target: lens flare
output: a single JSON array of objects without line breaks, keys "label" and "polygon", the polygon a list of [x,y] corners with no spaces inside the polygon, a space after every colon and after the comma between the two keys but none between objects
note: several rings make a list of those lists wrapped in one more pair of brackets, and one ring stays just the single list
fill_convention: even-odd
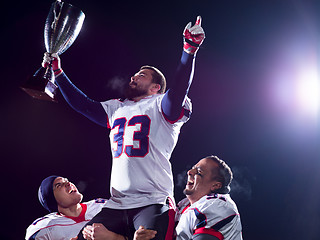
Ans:
[{"label": "lens flare", "polygon": [[318,112],[319,112],[320,98],[320,90],[319,77],[318,73],[317,66],[308,66],[310,67],[305,66],[303,70],[301,70],[296,80],[297,81],[296,88],[296,94],[297,102],[300,108],[305,112],[314,115],[312,116],[317,116]]}]

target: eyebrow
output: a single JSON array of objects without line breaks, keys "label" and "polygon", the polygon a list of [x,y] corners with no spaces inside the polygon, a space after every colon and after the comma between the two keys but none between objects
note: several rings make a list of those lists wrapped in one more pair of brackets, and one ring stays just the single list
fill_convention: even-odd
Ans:
[{"label": "eyebrow", "polygon": [[66,178],[62,178],[62,180],[63,182],[59,182],[53,185],[55,186],[53,186],[54,188],[60,185],[64,182],[69,182],[70,181]]},{"label": "eyebrow", "polygon": [[203,171],[203,169],[199,166],[194,165],[192,168],[193,169],[195,169]]}]

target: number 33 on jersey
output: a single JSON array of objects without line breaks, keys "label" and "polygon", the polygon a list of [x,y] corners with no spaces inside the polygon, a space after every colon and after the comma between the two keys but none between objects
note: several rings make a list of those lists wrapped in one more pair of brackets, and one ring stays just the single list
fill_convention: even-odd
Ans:
[{"label": "number 33 on jersey", "polygon": [[[125,154],[128,157],[146,157],[147,154],[152,152],[154,146],[161,151],[161,154],[167,155],[166,158],[171,154],[172,146],[175,146],[180,129],[183,123],[187,121],[190,118],[182,113],[180,118],[175,122],[167,121],[161,111],[161,101],[164,95],[159,93],[158,95],[150,96],[143,99],[138,102],[135,102],[127,99],[123,101],[115,100],[111,100],[101,103],[107,113],[110,131],[110,142],[114,158],[118,158]],[[185,103],[186,112],[191,113],[191,104],[189,99]],[[149,142],[151,138],[153,142]]]},{"label": "number 33 on jersey", "polygon": [[[170,158],[173,150],[177,142],[181,126],[189,119],[191,104],[189,99],[182,109],[180,118],[173,122],[168,121],[163,114],[161,108],[161,102],[164,94],[158,94],[146,97],[137,102],[129,100],[111,100],[101,103],[108,116],[108,126],[111,130],[109,136],[113,157],[111,179],[110,185],[112,196],[109,202],[109,207],[116,207],[119,203],[133,208],[142,206],[149,204],[163,203],[167,196],[173,196],[173,178],[171,168]],[[126,195],[126,198],[121,197]]]}]

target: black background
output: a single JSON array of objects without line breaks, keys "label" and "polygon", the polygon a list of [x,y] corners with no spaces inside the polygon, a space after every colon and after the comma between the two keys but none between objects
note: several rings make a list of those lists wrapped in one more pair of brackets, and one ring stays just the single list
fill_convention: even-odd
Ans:
[{"label": "black background", "polygon": [[[203,157],[211,154],[218,155],[232,167],[235,177],[232,187],[232,194],[241,214],[244,240],[279,239],[320,239],[320,196],[318,184],[320,179],[319,118],[312,116],[296,102],[295,89],[298,70],[317,65],[319,38],[319,5],[316,1],[282,0],[256,1],[222,0],[194,1],[70,1],[85,12],[86,17],[82,30],[73,45],[61,56],[63,69],[75,84],[90,97],[100,101],[118,97],[117,86],[121,79],[127,79],[145,64],[157,66],[166,75],[169,86],[180,56],[182,47],[182,31],[189,21],[195,21],[197,15],[202,15],[206,38],[198,54],[194,80],[189,95],[193,103],[193,115],[189,122],[182,127],[180,138],[171,158],[176,184],[176,200],[181,200],[186,170]],[[111,155],[107,130],[91,122],[71,109],[60,96],[58,104],[33,99],[18,87],[39,68],[45,51],[43,36],[44,23],[52,1],[12,1],[2,6],[1,21],[1,157],[1,239],[23,239],[27,227],[35,219],[47,213],[37,200],[37,190],[42,179],[53,174],[65,176],[77,185],[84,195],[85,201],[98,197],[108,197]],[[277,91],[279,85],[284,86],[284,92]]]}]

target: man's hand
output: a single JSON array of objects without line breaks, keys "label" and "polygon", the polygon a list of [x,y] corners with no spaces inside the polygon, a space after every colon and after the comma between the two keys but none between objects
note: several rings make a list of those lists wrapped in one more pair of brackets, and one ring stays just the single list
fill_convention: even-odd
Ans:
[{"label": "man's hand", "polygon": [[183,33],[184,39],[184,51],[188,53],[189,54],[194,55],[198,50],[200,46],[205,38],[205,34],[203,29],[201,26],[202,19],[201,16],[198,16],[196,22],[194,26],[193,27],[191,22],[190,22],[187,24],[185,28]]},{"label": "man's hand", "polygon": [[141,225],[137,231],[136,229],[134,236],[134,240],[146,240],[153,239],[155,236],[157,232],[158,231],[147,229],[146,229],[142,226]]},{"label": "man's hand", "polygon": [[51,64],[53,70],[56,77],[62,73],[64,71],[61,68],[61,62],[60,58],[56,53],[50,54],[47,52],[45,53],[44,54],[43,60],[42,62],[42,66],[45,68],[49,66]]},{"label": "man's hand", "polygon": [[88,225],[83,229],[82,233],[84,238],[88,240],[125,240],[126,238],[124,236],[120,235],[108,230],[103,224],[99,223],[93,223],[93,225]]}]

